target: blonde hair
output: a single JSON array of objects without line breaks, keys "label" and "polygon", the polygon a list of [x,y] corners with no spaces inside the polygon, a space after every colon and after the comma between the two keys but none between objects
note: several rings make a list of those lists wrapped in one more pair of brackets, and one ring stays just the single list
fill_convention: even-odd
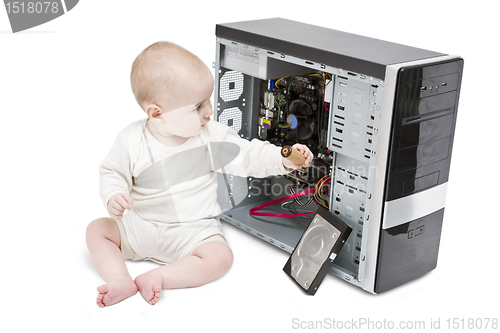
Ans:
[{"label": "blonde hair", "polygon": [[174,92],[176,87],[175,82],[179,75],[186,75],[186,73],[199,73],[208,70],[207,66],[195,55],[189,51],[173,43],[164,41],[160,41],[149,46],[140,53],[134,61],[132,66],[130,79],[133,93],[138,103],[144,111],[147,105],[153,103],[158,104],[159,94],[164,94],[169,91]]}]

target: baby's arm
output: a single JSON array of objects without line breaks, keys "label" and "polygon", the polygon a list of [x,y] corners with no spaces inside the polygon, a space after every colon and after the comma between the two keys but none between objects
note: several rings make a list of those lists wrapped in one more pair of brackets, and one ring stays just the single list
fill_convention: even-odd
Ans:
[{"label": "baby's arm", "polygon": [[[224,170],[219,170],[233,175],[245,177],[252,176],[260,178],[272,175],[281,175],[286,174],[292,170],[289,169],[297,169],[302,166],[296,164],[281,156],[281,148],[271,144],[269,142],[256,139],[250,141],[239,137],[237,133],[225,125],[215,122],[210,126],[211,135],[210,139],[214,142],[223,142],[232,143],[238,145],[239,151],[236,157],[231,162],[224,166]],[[292,146],[303,153],[306,158],[306,163],[310,163],[313,159],[313,155],[307,146],[299,144]],[[221,152],[214,152],[214,158],[218,158],[218,156],[223,156],[227,158],[227,153]],[[222,162],[217,165],[224,164]]]},{"label": "baby's arm", "polygon": [[128,134],[122,130],[115,141],[113,146],[105,159],[99,167],[100,179],[100,195],[103,202],[107,209],[110,216],[114,219],[122,219],[125,209],[131,209],[133,204],[132,198],[128,195],[132,186],[132,164],[128,147]]}]

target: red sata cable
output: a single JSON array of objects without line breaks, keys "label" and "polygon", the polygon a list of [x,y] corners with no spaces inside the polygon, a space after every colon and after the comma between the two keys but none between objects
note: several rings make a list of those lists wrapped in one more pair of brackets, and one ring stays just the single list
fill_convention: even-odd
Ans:
[{"label": "red sata cable", "polygon": [[287,217],[294,217],[306,215],[310,214],[314,214],[316,212],[309,212],[297,214],[288,214],[272,213],[256,212],[261,209],[279,202],[284,201],[310,193],[314,191],[314,188],[310,188],[312,189],[305,190],[297,193],[273,200],[269,202],[260,205],[253,208],[249,211],[250,215],[259,216],[264,216]]}]

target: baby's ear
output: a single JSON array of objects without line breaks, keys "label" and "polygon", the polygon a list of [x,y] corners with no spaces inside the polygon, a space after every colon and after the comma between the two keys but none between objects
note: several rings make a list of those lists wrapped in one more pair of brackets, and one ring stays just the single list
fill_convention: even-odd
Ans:
[{"label": "baby's ear", "polygon": [[161,107],[155,104],[149,104],[146,108],[145,110],[147,115],[149,119],[156,120],[161,120],[162,118],[162,111]]}]

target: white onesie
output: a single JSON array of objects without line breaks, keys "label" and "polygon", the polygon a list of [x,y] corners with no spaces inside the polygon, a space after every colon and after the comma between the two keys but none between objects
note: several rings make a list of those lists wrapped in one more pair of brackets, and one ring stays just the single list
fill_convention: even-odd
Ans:
[{"label": "white onesie", "polygon": [[288,173],[283,166],[279,147],[256,139],[250,141],[240,138],[237,133],[225,125],[214,121],[207,122],[199,135],[190,138],[180,146],[172,147],[160,143],[146,128],[147,118],[132,123],[119,133],[111,150],[100,166],[100,195],[105,207],[111,197],[117,193],[128,193],[133,200],[133,208],[125,213],[121,221],[130,246],[139,256],[169,263],[188,255],[193,245],[210,236],[222,233],[218,216],[221,212],[217,199],[217,171],[244,177],[266,177],[272,175],[282,175]]}]

